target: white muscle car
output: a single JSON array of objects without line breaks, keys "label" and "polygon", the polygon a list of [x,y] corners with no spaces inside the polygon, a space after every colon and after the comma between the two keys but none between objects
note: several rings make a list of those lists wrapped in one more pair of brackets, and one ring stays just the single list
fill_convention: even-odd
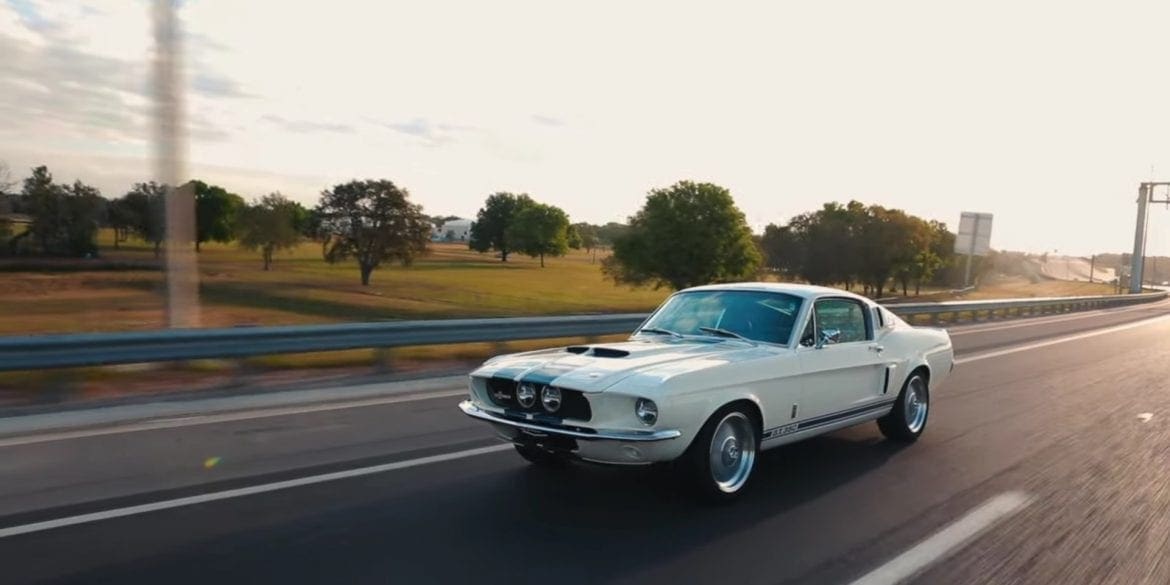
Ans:
[{"label": "white muscle car", "polygon": [[495,357],[470,374],[470,398],[459,405],[466,415],[489,422],[527,460],[540,465],[558,464],[573,458],[608,464],[646,464],[677,461],[703,494],[718,499],[732,498],[746,486],[759,451],[876,419],[882,434],[895,441],[915,441],[926,427],[932,387],[938,387],[955,366],[950,336],[941,329],[914,327],[868,299],[843,291],[813,286],[767,283],[746,283],[696,287],[673,294],[624,342],[581,345]]}]

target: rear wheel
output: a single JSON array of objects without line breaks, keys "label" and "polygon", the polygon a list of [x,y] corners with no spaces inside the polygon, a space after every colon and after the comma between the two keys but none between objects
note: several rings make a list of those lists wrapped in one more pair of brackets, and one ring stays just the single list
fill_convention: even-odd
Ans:
[{"label": "rear wheel", "polygon": [[754,417],[739,407],[731,406],[720,410],[706,422],[684,456],[684,467],[699,495],[711,501],[728,501],[737,496],[745,487],[753,472],[759,443],[759,432]]},{"label": "rear wheel", "polygon": [[924,430],[928,419],[930,400],[927,380],[921,371],[915,371],[905,383],[890,413],[878,420],[878,425],[883,434],[890,439],[905,442],[913,442],[917,440]]},{"label": "rear wheel", "polygon": [[567,455],[550,451],[534,445],[516,444],[514,446],[518,454],[532,464],[543,467],[557,467],[566,465],[569,460]]}]

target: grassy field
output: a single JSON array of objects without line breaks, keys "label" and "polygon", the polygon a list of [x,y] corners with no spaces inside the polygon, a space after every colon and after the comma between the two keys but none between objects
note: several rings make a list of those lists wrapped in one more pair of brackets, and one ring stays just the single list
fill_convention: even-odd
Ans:
[{"label": "grassy field", "polygon": [[1016,276],[999,275],[984,279],[983,283],[976,289],[962,294],[954,294],[949,291],[932,291],[924,290],[922,295],[918,297],[909,296],[905,300],[913,302],[920,301],[933,302],[937,301],[998,299],[1017,298],[1105,295],[1117,294],[1115,285],[1097,282],[1052,280],[1041,279],[1037,280]]},{"label": "grassy field", "polygon": [[[228,245],[206,244],[199,255],[201,322],[203,326],[265,325],[408,319],[648,311],[661,301],[667,292],[615,286],[604,279],[589,253],[575,251],[566,257],[547,259],[543,269],[537,260],[513,254],[505,264],[492,255],[471,252],[462,244],[435,244],[430,253],[409,267],[385,266],[375,271],[370,286],[361,287],[356,264],[325,264],[318,244],[307,243],[276,256],[272,271],[262,272],[260,255]],[[0,334],[153,329],[164,326],[163,301],[163,273],[156,269],[127,270],[27,271],[0,273],[0,304],[6,317],[0,320]],[[152,263],[154,256],[148,245],[137,241],[113,251],[109,233],[102,233],[103,261]]]},{"label": "grassy field", "polygon": [[[471,253],[463,244],[434,244],[430,253],[409,267],[385,266],[375,271],[370,287],[361,287],[357,267],[352,263],[332,265],[323,262],[319,245],[309,242],[277,255],[272,271],[262,271],[260,255],[233,246],[207,243],[199,255],[201,324],[208,327],[439,318],[649,311],[663,299],[668,292],[615,286],[602,277],[599,266],[586,252],[575,251],[562,258],[550,258],[542,269],[537,260],[514,254],[505,264],[490,254]],[[112,249],[112,232],[101,233],[102,260],[93,262],[121,264],[122,270],[87,270],[84,261],[70,262],[72,271],[0,271],[0,335],[59,332],[137,330],[164,327],[163,272],[149,268],[154,262],[152,249],[143,242],[124,243],[119,250]],[[1110,294],[1114,289],[1108,284],[1001,277],[989,279],[977,290],[962,296],[967,299]],[[955,297],[944,291],[924,291],[923,296],[908,300],[949,300]]]}]

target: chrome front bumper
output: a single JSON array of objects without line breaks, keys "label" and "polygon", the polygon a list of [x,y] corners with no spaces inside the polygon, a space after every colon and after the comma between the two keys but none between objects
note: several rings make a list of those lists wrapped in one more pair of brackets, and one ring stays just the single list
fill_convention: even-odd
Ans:
[{"label": "chrome front bumper", "polygon": [[459,408],[468,416],[496,424],[512,427],[531,434],[542,435],[558,435],[586,441],[652,442],[669,440],[680,437],[682,433],[678,430],[670,429],[653,431],[649,430],[597,430],[593,432],[584,432],[568,429],[520,421],[510,418],[503,417],[481,409],[469,400],[465,400],[459,404]]}]

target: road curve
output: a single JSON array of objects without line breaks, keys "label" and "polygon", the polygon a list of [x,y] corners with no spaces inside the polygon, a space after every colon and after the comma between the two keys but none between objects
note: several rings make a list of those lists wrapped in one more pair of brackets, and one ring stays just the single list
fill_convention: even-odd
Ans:
[{"label": "road curve", "polygon": [[[885,441],[870,424],[764,453],[749,491],[732,507],[700,507],[664,473],[579,466],[553,472],[531,468],[507,450],[482,449],[496,445],[487,429],[459,415],[450,396],[305,412],[293,412],[63,438],[0,443],[0,583],[200,583],[213,582],[358,583],[474,582],[667,583],[878,583],[882,574],[917,583],[1170,583],[1170,490],[1165,490],[1170,444],[1170,303],[984,324],[952,330],[961,363],[945,387],[934,393],[930,425],[922,440],[909,448]],[[104,519],[4,535],[4,530],[89,515]],[[187,503],[113,518],[100,515],[184,498]],[[989,517],[997,501],[1005,512]]]}]

